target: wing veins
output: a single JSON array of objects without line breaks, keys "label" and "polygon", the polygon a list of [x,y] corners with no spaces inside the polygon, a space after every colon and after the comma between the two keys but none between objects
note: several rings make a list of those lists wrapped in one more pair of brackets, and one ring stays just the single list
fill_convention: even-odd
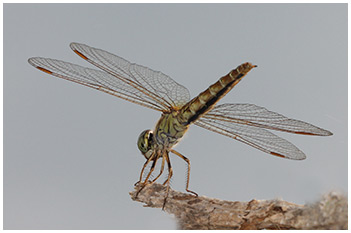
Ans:
[{"label": "wing veins", "polygon": [[[248,120],[245,120],[237,118],[225,116],[222,116],[214,114],[206,114],[203,118],[211,119],[213,120],[217,120],[234,123],[245,125],[248,125],[256,127],[269,129],[272,130],[281,131],[291,133],[299,134],[303,134],[318,135],[318,134],[311,133],[306,131],[299,131],[299,132],[287,129],[272,126],[262,124],[253,122]],[[269,119],[268,116],[267,119]]]},{"label": "wing veins", "polygon": [[306,155],[295,146],[291,143],[284,139],[272,133],[265,129],[260,128],[256,128],[249,125],[236,124],[232,122],[226,125],[227,122],[223,121],[211,121],[211,119],[200,118],[195,124],[196,125],[209,130],[223,135],[237,140],[253,147],[262,151],[276,156],[297,160],[304,159]]},{"label": "wing veins", "polygon": [[[138,72],[139,74],[139,78],[140,76],[142,80],[143,78],[143,81],[147,83],[149,87],[154,91],[149,93],[151,93],[159,98],[160,98],[166,103],[168,104],[166,105],[161,102],[163,101],[158,101],[161,103],[167,108],[169,109],[171,105],[172,106],[175,105],[173,101],[172,100],[173,104],[173,105],[166,100],[166,99],[161,96],[155,94],[157,91],[152,85],[148,83],[148,82],[145,78],[144,74],[143,76],[140,72]],[[138,82],[140,87],[144,89],[144,90],[148,90],[143,86],[142,86],[140,82]],[[135,64],[136,63],[131,64],[134,65],[138,66],[143,67],[143,66]],[[148,70],[152,71],[152,70],[146,67],[144,67]],[[165,93],[168,97],[169,97],[167,93]],[[157,98],[154,99],[157,101]],[[136,70],[135,72],[137,72]],[[171,99],[170,97],[169,99]]]},{"label": "wing veins", "polygon": [[[101,82],[103,81],[112,86],[114,86],[109,80],[106,75],[114,76],[99,70],[88,68],[67,62],[62,61],[53,59],[36,57],[38,58],[30,58],[28,62],[38,69],[57,77],[87,86],[92,88],[126,100],[140,105],[146,107],[159,111],[163,111],[161,107],[139,95],[135,95],[131,90],[125,89],[123,90],[124,92],[112,89]],[[93,72],[100,75],[101,81],[94,77],[88,72]],[[68,68],[63,65],[65,65],[73,68]],[[62,74],[57,73],[56,70],[61,73]],[[89,78],[85,76],[89,74]],[[80,71],[87,72],[86,74]],[[73,76],[76,75],[76,77]]]},{"label": "wing veins", "polygon": [[257,106],[253,104],[223,104],[217,106],[213,109],[207,114],[202,117],[204,118],[214,120],[229,122],[257,127],[286,132],[297,134],[325,136],[331,135],[332,133],[328,131],[321,128],[315,126],[309,123],[294,119],[288,118],[280,114],[270,111],[265,108]]},{"label": "wing veins", "polygon": [[[151,72],[164,75],[174,83],[182,88],[187,91],[187,89],[177,83],[169,77],[160,72],[153,71],[153,70],[148,68],[128,61],[111,53],[107,52],[103,50],[94,48],[83,44],[71,43],[71,48],[79,55],[90,63],[110,74],[141,92],[143,93],[160,105],[160,107],[165,110],[170,110],[176,105],[173,99],[165,92],[166,95],[173,104],[173,105],[165,98],[157,94],[158,90],[153,87],[148,79],[137,70],[138,69]],[[132,73],[133,70],[138,73],[139,77],[153,91],[149,91]],[[123,61],[126,65],[123,68],[118,65],[114,65],[114,61],[110,59],[117,59],[117,62]],[[114,69],[118,69],[118,71],[124,73],[128,77],[124,77],[115,72]],[[111,58],[109,59],[104,57],[102,53],[106,53]],[[124,70],[126,66],[128,69]]]},{"label": "wing veins", "polygon": [[[128,100],[130,99],[124,98],[120,96],[113,93],[119,93],[128,97],[132,99],[136,99],[141,102],[146,102],[151,105],[160,107],[151,102],[145,99],[139,97],[139,95],[137,99],[136,95],[131,95],[130,91],[125,90],[125,91],[130,94],[121,93],[115,90],[110,88],[100,81],[104,81],[112,86],[114,85],[110,83],[108,79],[104,79],[98,80],[97,78],[93,77],[91,78],[93,78],[95,82],[100,83],[100,86],[95,84],[90,84],[90,88],[93,85],[98,87],[94,89],[100,90],[104,92],[123,99]],[[74,81],[68,77],[71,75],[67,72],[68,70],[67,68],[63,66],[56,63],[57,66],[61,68],[61,72],[65,73],[67,78],[63,78],[64,76],[57,74],[56,76],[67,80]],[[103,74],[105,74],[104,73],[98,70],[93,69],[79,66],[74,64],[69,64],[71,65],[80,67],[86,71],[88,70],[97,72]],[[80,73],[75,71],[76,75],[80,76],[85,77],[84,75]],[[83,83],[82,81],[76,81],[76,83],[84,84]],[[158,111],[162,111],[159,107],[158,110],[157,108]],[[65,62],[61,61],[64,64],[69,62]],[[148,105],[142,104],[140,105],[144,106]],[[132,103],[136,103],[138,102],[134,102]],[[146,94],[143,92],[142,92],[142,93]],[[154,109],[156,110],[157,109],[153,108]],[[71,72],[73,71],[72,69]]]},{"label": "wing veins", "polygon": [[147,92],[145,91],[146,89],[139,84],[134,81],[121,76],[118,74],[96,63],[89,59],[87,59],[88,62],[101,69],[108,73],[114,77],[115,77],[127,84],[134,88],[140,92],[141,92],[150,98],[154,100],[158,103],[164,108],[169,109],[169,107],[165,104],[160,101],[156,98],[153,97],[157,94],[155,94],[151,92]]}]

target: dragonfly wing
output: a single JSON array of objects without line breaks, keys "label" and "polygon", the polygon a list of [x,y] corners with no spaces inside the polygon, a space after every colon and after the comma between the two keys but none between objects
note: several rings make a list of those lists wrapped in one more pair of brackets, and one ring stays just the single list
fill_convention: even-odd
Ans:
[{"label": "dragonfly wing", "polygon": [[205,118],[205,116],[194,123],[196,125],[201,127],[218,133],[240,141],[249,145],[264,152],[280,157],[297,160],[302,160],[306,158],[305,154],[301,151],[295,146],[289,142],[275,135],[267,130],[248,125],[244,125],[232,122],[224,121],[214,118]]},{"label": "dragonfly wing", "polygon": [[120,57],[103,50],[91,47],[83,44],[75,43],[71,43],[70,48],[84,59],[103,70],[135,88],[141,92],[145,93],[157,103],[157,105],[162,106],[162,110],[167,110],[180,107],[187,103],[190,99],[190,95],[188,89],[176,82],[168,76],[159,71],[155,71],[146,67],[132,63]]},{"label": "dragonfly wing", "polygon": [[280,114],[267,110],[266,108],[257,106],[253,104],[223,104],[217,106],[204,116],[203,117],[208,119],[212,119],[214,118],[218,120],[240,124],[254,126],[267,129],[283,131],[291,133],[308,135],[327,136],[332,135],[332,133],[328,131],[305,122],[293,119],[288,118]]},{"label": "dragonfly wing", "polygon": [[281,157],[298,160],[305,159],[304,153],[291,143],[277,136],[265,129],[276,130],[299,134],[327,136],[333,133],[302,121],[290,119],[282,115],[252,104],[223,104],[217,106],[197,121],[195,124],[199,126],[224,135],[245,143],[258,149],[270,154]]},{"label": "dragonfly wing", "polygon": [[137,104],[157,110],[162,111],[164,107],[159,102],[152,98],[144,92],[140,91],[127,83],[116,77],[108,73],[98,70],[88,68],[66,62],[53,59],[36,57],[35,58],[31,58],[27,61],[35,67],[45,72],[57,77],[68,80],[93,88],[124,99]]}]

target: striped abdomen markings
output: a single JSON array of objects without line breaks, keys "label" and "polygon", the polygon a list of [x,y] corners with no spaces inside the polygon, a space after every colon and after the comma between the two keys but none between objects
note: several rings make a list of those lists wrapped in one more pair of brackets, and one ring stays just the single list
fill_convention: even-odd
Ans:
[{"label": "striped abdomen markings", "polygon": [[215,83],[210,86],[210,87],[193,99],[180,109],[180,113],[179,117],[181,122],[186,125],[191,124],[199,118],[204,114],[211,110],[219,100],[223,97],[252,69],[257,66],[252,64],[248,62],[242,64],[225,76],[221,78]]}]

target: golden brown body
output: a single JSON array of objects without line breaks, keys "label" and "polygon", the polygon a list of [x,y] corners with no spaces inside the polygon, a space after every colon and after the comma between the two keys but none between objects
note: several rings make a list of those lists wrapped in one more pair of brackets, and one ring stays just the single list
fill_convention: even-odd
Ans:
[{"label": "golden brown body", "polygon": [[177,144],[187,131],[190,124],[194,122],[213,108],[217,102],[229,92],[250,70],[256,66],[249,63],[244,63],[221,78],[207,89],[191,100],[180,109],[169,113],[163,113],[154,130],[155,142],[155,148],[163,149],[169,151],[173,146]]},{"label": "golden brown body", "polygon": [[[139,148],[147,160],[142,169],[139,182],[144,187],[149,180],[158,159],[162,158],[162,163],[160,173],[150,182],[152,183],[160,177],[163,171],[165,162],[166,160],[169,171],[168,177],[164,183],[164,184],[168,184],[173,173],[169,157],[169,152],[171,152],[185,160],[188,166],[186,190],[196,195],[196,193],[188,189],[190,172],[190,160],[178,152],[171,148],[176,145],[188,130],[189,126],[202,116],[214,108],[215,104],[231,90],[250,70],[256,66],[249,63],[244,63],[219,80],[179,109],[168,112],[165,111],[156,125],[154,132],[147,130],[145,131],[139,136],[138,143]],[[152,160],[152,164],[150,170],[142,183],[144,170]],[[143,189],[141,188],[138,193]]]}]

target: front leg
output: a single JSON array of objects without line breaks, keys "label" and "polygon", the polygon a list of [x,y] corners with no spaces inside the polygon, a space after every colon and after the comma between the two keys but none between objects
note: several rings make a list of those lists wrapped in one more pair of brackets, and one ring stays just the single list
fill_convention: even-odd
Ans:
[{"label": "front leg", "polygon": [[149,160],[148,158],[147,160],[144,164],[141,171],[140,176],[139,182],[138,180],[134,185],[135,186],[142,183],[142,179],[144,172],[145,169],[148,164],[153,158],[153,156],[150,156]]},{"label": "front leg", "polygon": [[[139,193],[143,190],[149,180],[150,177],[152,173],[153,172],[156,165],[156,163],[159,158],[159,153],[156,154],[156,156],[154,156],[155,154],[154,152],[153,156],[150,157],[144,165],[142,170],[141,173],[139,183],[141,186],[141,187],[136,194],[136,198],[137,197]],[[152,159],[153,161],[153,162],[151,166],[150,170],[144,181],[145,182],[142,182],[142,178],[144,170],[147,165]],[[150,182],[152,183],[155,181]]]}]

